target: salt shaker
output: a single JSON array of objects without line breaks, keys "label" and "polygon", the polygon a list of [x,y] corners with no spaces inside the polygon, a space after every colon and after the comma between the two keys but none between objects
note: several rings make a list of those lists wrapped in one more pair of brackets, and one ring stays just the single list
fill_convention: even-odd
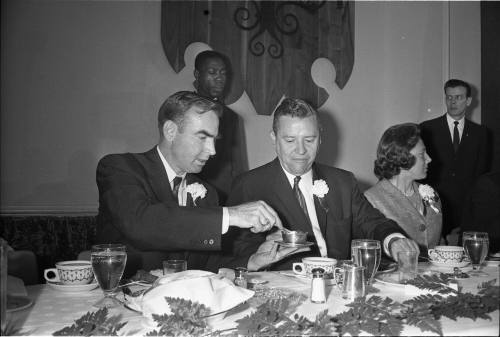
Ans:
[{"label": "salt shaker", "polygon": [[326,301],[325,283],[324,276],[324,270],[320,268],[316,268],[312,270],[311,293],[310,298],[311,302],[316,303],[325,303]]},{"label": "salt shaker", "polygon": [[234,284],[238,286],[243,288],[247,288],[247,276],[248,272],[247,268],[242,267],[238,267],[236,268],[235,269],[235,275]]}]

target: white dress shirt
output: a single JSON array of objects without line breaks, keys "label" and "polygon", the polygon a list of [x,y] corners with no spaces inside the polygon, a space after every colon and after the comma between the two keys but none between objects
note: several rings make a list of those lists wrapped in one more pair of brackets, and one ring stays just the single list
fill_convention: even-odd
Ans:
[{"label": "white dress shirt", "polygon": [[[316,239],[321,256],[326,257],[327,255],[327,248],[326,243],[321,231],[317,217],[312,190],[313,181],[312,176],[312,170],[310,170],[302,175],[298,185],[304,197],[306,204],[309,218],[313,231],[313,233]],[[295,176],[288,172],[282,167],[285,174],[288,179],[291,186],[293,189]]]},{"label": "white dress shirt", "polygon": [[[186,182],[186,178],[185,180],[186,173],[181,175],[177,175],[175,171],[172,168],[164,157],[160,150],[158,146],[156,148],[165,169],[172,191],[173,189],[173,180],[178,176],[183,177],[179,187],[178,194],[178,201],[180,206],[185,206],[187,201]],[[222,225],[222,234],[224,234],[228,231],[229,225],[229,215],[227,207],[222,207],[223,212]]]},{"label": "white dress shirt", "polygon": [[464,128],[465,121],[465,117],[460,118],[462,119],[457,120],[453,119],[447,112],[446,117],[449,128],[450,133],[452,141],[453,141],[453,137],[454,129],[455,125],[454,122],[457,121],[459,122],[457,126],[459,134],[459,138],[461,141],[462,137]]}]

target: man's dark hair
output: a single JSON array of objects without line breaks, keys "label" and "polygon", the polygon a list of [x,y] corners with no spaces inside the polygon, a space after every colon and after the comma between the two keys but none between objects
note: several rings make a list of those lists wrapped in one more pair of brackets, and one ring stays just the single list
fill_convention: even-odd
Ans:
[{"label": "man's dark hair", "polygon": [[227,57],[223,54],[216,51],[210,50],[200,52],[196,57],[195,60],[195,69],[201,72],[201,68],[204,63],[209,59],[217,58],[222,60],[227,68],[229,68],[229,65]]},{"label": "man's dark hair", "polygon": [[285,98],[281,103],[276,109],[274,113],[273,123],[272,127],[275,134],[277,133],[278,125],[280,116],[285,116],[301,118],[305,118],[311,116],[315,116],[318,125],[318,129],[320,129],[320,123],[317,111],[309,104],[305,101],[300,99],[292,98]]},{"label": "man's dark hair", "polygon": [[377,157],[374,163],[374,174],[380,179],[389,179],[399,174],[402,168],[403,169],[409,170],[416,162],[416,158],[410,152],[416,145],[420,139],[420,129],[418,125],[413,123],[405,123],[392,126],[384,132],[379,142],[377,150]]},{"label": "man's dark hair", "polygon": [[202,114],[209,111],[214,111],[220,119],[222,112],[222,106],[218,103],[210,100],[201,96],[196,93],[188,91],[180,91],[173,94],[167,98],[160,108],[158,114],[158,126],[160,131],[160,135],[164,124],[167,120],[171,120],[178,125],[180,130],[182,131],[183,125],[185,118],[185,114],[191,107],[195,106],[201,109],[196,113]]},{"label": "man's dark hair", "polygon": [[471,89],[470,85],[466,82],[458,79],[451,79],[447,81],[444,86],[444,91],[446,95],[446,89],[449,88],[464,87],[466,90],[466,97],[471,97]]}]

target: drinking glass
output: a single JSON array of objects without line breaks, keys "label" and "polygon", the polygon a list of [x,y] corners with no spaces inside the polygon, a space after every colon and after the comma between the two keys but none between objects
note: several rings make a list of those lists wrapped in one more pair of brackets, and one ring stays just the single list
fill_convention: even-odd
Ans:
[{"label": "drinking glass", "polygon": [[94,306],[101,308],[105,307],[110,308],[121,305],[121,302],[115,298],[117,288],[124,271],[127,259],[126,248],[123,244],[100,244],[92,246],[91,251],[91,260],[93,271],[98,283],[104,294],[104,298],[95,303]]},{"label": "drinking glass", "polygon": [[186,271],[187,269],[187,261],[185,260],[165,260],[167,261],[163,261],[163,274],[165,275],[179,272]]},{"label": "drinking glass", "polygon": [[479,270],[481,265],[484,261],[488,253],[489,247],[489,242],[488,233],[484,232],[474,232],[463,232],[463,246],[467,255],[469,258],[473,267],[473,271],[469,273],[472,276],[487,276],[487,274]]},{"label": "drinking glass", "polygon": [[404,284],[409,280],[411,280],[415,278],[417,274],[418,258],[418,253],[415,251],[401,251],[397,253],[398,270],[399,276],[399,283]]},{"label": "drinking glass", "polygon": [[359,240],[352,240],[351,245],[351,249],[352,259],[356,266],[361,266],[365,267],[364,271],[365,275],[365,280],[368,285],[372,284],[374,277],[379,267],[381,259],[381,246],[380,241],[376,240],[361,239]]}]

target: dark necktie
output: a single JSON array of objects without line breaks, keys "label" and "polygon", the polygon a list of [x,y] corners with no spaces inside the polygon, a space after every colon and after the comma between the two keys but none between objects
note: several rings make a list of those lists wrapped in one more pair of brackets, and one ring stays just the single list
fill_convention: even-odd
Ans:
[{"label": "dark necktie", "polygon": [[176,176],[173,181],[173,187],[172,191],[174,198],[177,202],[178,204],[178,193],[180,185],[182,181],[182,177]]},{"label": "dark necktie", "polygon": [[455,154],[458,151],[459,147],[460,139],[459,135],[458,126],[459,122],[458,121],[454,121],[453,141],[453,146]]},{"label": "dark necktie", "polygon": [[300,176],[296,176],[294,179],[294,183],[293,190],[296,197],[301,207],[305,214],[307,219],[309,219],[309,217],[306,204],[305,199],[299,187],[299,182],[301,179],[301,177]]}]

